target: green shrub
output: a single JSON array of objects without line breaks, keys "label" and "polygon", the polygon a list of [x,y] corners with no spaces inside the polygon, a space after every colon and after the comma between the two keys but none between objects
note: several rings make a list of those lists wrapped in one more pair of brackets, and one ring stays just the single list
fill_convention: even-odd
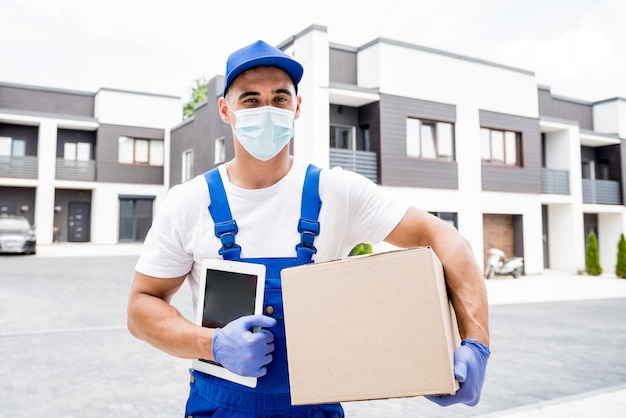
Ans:
[{"label": "green shrub", "polygon": [[626,278],[626,242],[623,232],[618,243],[617,259],[617,263],[615,273],[617,277]]},{"label": "green shrub", "polygon": [[599,257],[598,244],[597,237],[594,231],[592,229],[587,236],[586,253],[586,271],[588,275],[599,276],[602,272],[602,268],[600,264]]}]

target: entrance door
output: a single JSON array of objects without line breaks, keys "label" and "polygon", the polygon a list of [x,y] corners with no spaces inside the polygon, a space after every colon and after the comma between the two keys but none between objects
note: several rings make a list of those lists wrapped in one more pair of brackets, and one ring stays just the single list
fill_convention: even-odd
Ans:
[{"label": "entrance door", "polygon": [[506,257],[519,256],[524,257],[522,215],[498,214],[483,214],[483,219],[484,257],[485,263],[489,256],[488,250],[491,248],[497,248],[504,252]]},{"label": "entrance door", "polygon": [[69,202],[68,233],[68,242],[90,242],[90,202]]}]

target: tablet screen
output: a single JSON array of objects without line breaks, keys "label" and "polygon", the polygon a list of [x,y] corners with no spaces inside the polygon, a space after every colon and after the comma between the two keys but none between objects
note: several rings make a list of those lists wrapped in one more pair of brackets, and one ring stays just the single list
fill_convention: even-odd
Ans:
[{"label": "tablet screen", "polygon": [[202,326],[210,328],[222,328],[230,322],[243,316],[252,315],[255,313],[255,306],[258,275],[220,270],[206,269],[206,284],[204,296],[204,304],[202,320]]}]

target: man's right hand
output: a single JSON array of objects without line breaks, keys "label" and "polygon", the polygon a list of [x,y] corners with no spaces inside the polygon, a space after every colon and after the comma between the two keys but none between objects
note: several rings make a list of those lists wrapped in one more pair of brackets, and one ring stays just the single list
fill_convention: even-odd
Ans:
[{"label": "man's right hand", "polygon": [[231,322],[224,327],[216,329],[213,338],[213,356],[216,362],[220,364],[230,371],[242,376],[257,377],[264,376],[267,372],[266,366],[272,361],[272,353],[274,349],[274,336],[270,331],[263,329],[257,332],[251,332],[256,327],[267,328],[276,325],[276,319],[262,315],[251,315],[242,317]]}]

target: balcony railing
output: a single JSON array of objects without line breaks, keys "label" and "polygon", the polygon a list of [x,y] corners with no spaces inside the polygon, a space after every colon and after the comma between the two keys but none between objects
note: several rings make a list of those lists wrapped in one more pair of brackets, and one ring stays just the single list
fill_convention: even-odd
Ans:
[{"label": "balcony railing", "polygon": [[61,158],[56,158],[56,179],[59,180],[84,181],[95,181],[95,177],[96,167],[95,160],[82,161],[74,160],[68,160]]},{"label": "balcony railing", "polygon": [[9,156],[0,156],[0,177],[21,178],[37,179],[38,175],[38,157],[34,156],[25,156],[21,157]]},{"label": "balcony railing", "polygon": [[376,183],[378,182],[377,163],[377,155],[375,152],[367,151],[357,151],[335,148],[330,148],[330,159],[329,164],[330,168],[338,166],[343,168],[360,174],[366,177]]},{"label": "balcony railing", "polygon": [[548,194],[570,195],[569,186],[569,172],[564,170],[560,170],[550,169],[544,168],[542,172],[543,183],[542,187],[543,193]]},{"label": "balcony railing", "polygon": [[610,204],[619,205],[622,203],[620,186],[620,182],[609,180],[600,180],[582,179],[583,195],[583,203],[596,204]]}]

